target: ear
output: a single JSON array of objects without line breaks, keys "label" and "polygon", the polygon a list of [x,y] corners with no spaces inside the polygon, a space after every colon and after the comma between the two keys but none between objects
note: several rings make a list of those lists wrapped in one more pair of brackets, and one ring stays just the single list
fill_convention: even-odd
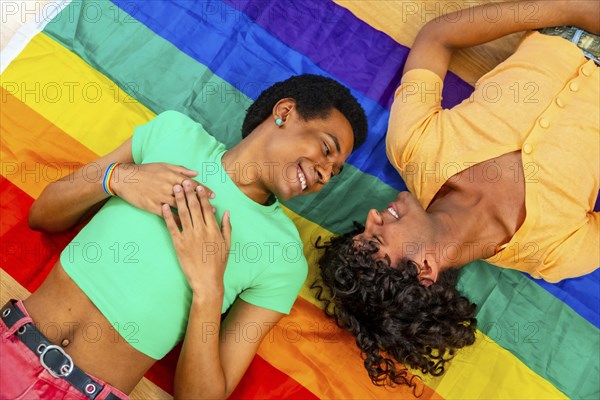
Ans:
[{"label": "ear", "polygon": [[434,266],[432,267],[426,259],[420,266],[419,278],[420,282],[423,286],[430,287],[433,283],[437,281],[438,275],[438,269]]},{"label": "ear", "polygon": [[282,120],[282,123],[285,123],[288,118],[289,118],[290,114],[296,105],[295,100],[291,98],[285,98],[278,101],[273,108],[273,115],[274,120],[278,119],[278,118]]}]

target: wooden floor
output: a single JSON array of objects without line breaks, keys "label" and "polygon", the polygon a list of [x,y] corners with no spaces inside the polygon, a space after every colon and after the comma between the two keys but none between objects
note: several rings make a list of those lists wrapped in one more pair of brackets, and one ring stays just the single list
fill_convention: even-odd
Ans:
[{"label": "wooden floor", "polygon": [[[370,25],[386,33],[400,43],[407,46],[411,45],[420,27],[429,20],[446,12],[450,12],[473,2],[453,1],[433,1],[429,0],[419,1],[387,0],[339,0],[335,2],[348,9]],[[453,59],[450,69],[465,81],[472,83],[510,55],[514,49],[521,34],[517,34],[485,45],[459,52]],[[4,49],[10,39],[16,31],[28,22],[40,20],[30,10],[40,10],[47,1],[32,1],[11,3],[15,8],[9,8],[3,5],[3,20],[0,39],[0,48]],[[4,304],[9,298],[25,299],[29,293],[10,276],[2,270],[0,274],[0,304]],[[168,399],[172,397],[144,378],[131,394],[131,399]],[[491,1],[480,0],[476,3],[482,3]],[[27,2],[27,9],[23,7]]]}]

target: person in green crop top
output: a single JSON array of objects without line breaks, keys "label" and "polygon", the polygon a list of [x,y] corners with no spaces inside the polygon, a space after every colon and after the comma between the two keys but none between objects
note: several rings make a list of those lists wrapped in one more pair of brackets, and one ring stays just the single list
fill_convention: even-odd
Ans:
[{"label": "person in green crop top", "polygon": [[[308,271],[299,235],[293,223],[282,211],[279,200],[319,191],[341,168],[352,150],[366,140],[367,121],[363,109],[346,88],[329,78],[303,74],[274,85],[263,92],[248,110],[242,129],[243,140],[228,150],[205,130],[203,126],[178,111],[165,111],[143,126],[136,127],[133,136],[115,150],[92,163],[105,171],[102,182],[85,178],[85,167],[47,186],[31,208],[28,222],[33,229],[49,232],[64,231],[92,217],[60,255],[60,259],[39,289],[23,302],[10,301],[2,310],[0,373],[11,376],[2,394],[11,397],[26,396],[28,388],[36,387],[35,397],[57,398],[57,393],[79,394],[85,398],[126,398],[148,369],[179,342],[183,342],[175,376],[175,396],[186,398],[225,398],[233,391],[270,328],[291,308]],[[50,323],[69,326],[70,330],[46,339],[33,327],[32,320],[38,327]],[[259,338],[227,334],[250,325],[259,328]],[[96,340],[86,340],[84,328],[92,325],[102,333]],[[44,380],[44,390],[34,384],[39,378]],[[228,310],[226,318],[221,323],[221,314]],[[28,363],[32,356],[41,362]]]}]

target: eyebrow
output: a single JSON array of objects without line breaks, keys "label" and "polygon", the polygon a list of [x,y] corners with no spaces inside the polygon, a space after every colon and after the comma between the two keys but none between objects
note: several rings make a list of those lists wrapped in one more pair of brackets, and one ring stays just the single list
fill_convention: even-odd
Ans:
[{"label": "eyebrow", "polygon": [[337,150],[338,153],[341,153],[341,150],[340,145],[338,140],[335,136],[328,132],[325,132],[333,141]]},{"label": "eyebrow", "polygon": [[367,238],[369,239],[363,238],[359,239],[359,249],[362,251],[366,251],[370,246],[378,251],[379,251],[382,245],[375,237],[371,238]]}]

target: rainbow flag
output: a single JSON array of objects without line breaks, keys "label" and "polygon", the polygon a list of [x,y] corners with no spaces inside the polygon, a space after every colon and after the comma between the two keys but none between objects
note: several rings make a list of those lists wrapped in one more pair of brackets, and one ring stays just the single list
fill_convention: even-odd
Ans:
[{"label": "rainbow flag", "polygon": [[[286,210],[300,230],[312,272],[293,309],[268,336],[232,398],[347,399],[384,399],[413,398],[500,399],[600,398],[600,271],[553,285],[534,280],[521,273],[476,262],[464,268],[459,285],[478,306],[478,336],[475,344],[459,352],[442,378],[424,377],[415,391],[406,387],[384,388],[372,385],[362,365],[362,360],[352,338],[326,318],[308,287],[315,277],[318,253],[313,246],[319,236],[325,237],[348,230],[354,220],[363,222],[369,208],[383,208],[405,185],[385,157],[385,135],[390,107],[409,49],[392,38],[384,22],[407,2],[334,2],[327,0],[280,1],[270,0],[186,1],[77,0],[48,2],[30,22],[19,28],[1,54],[1,225],[2,269],[30,292],[37,289],[75,232],[47,236],[30,230],[27,225],[28,208],[47,183],[72,172],[74,168],[112,150],[131,135],[135,126],[145,123],[163,110],[179,110],[200,122],[220,140],[230,146],[240,140],[241,123],[246,109],[263,89],[294,74],[311,73],[333,77],[350,88],[367,112],[370,127],[368,141],[350,157],[344,173],[320,193],[286,202]],[[147,373],[150,380],[171,394],[177,348]],[[444,107],[451,107],[469,96],[473,88],[451,72],[446,79]],[[2,6],[3,18],[24,10],[7,1]]]}]

